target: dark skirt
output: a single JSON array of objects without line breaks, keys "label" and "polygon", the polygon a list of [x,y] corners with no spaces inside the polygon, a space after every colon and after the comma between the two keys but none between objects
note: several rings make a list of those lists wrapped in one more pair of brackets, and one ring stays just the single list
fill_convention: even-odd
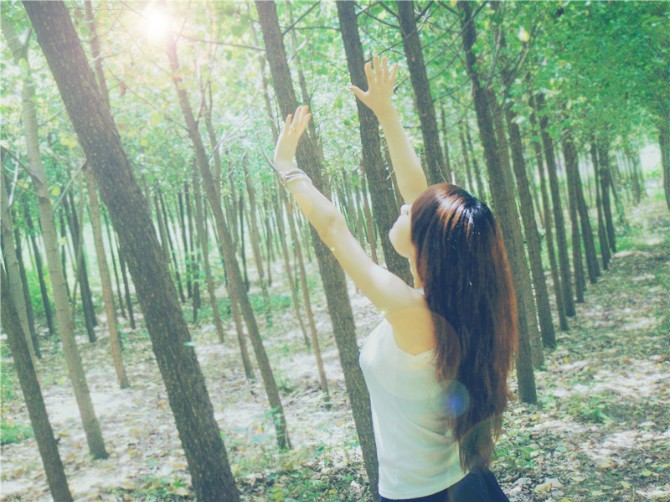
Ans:
[{"label": "dark skirt", "polygon": [[[502,490],[491,470],[476,468],[471,471],[460,481],[444,490],[434,494],[422,497],[409,499],[403,499],[402,502],[509,502],[509,500]],[[397,499],[390,499],[380,496],[380,502],[393,502]]]}]

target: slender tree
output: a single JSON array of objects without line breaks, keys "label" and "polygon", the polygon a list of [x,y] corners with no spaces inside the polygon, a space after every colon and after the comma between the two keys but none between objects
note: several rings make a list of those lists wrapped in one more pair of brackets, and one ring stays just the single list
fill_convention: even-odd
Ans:
[{"label": "slender tree", "polygon": [[[338,349],[346,385],[373,497],[377,499],[378,469],[377,458],[373,432],[369,396],[358,361],[359,353],[356,338],[354,321],[343,271],[312,227],[311,232],[312,241],[324,285],[328,307],[333,326],[333,331]],[[276,10],[276,5],[272,2],[257,1],[256,4],[276,94],[283,117],[287,116],[297,108],[297,102],[291,77]],[[330,193],[330,189],[325,183],[321,158],[309,135],[305,135],[297,149],[297,162],[301,169],[308,173],[317,188],[323,193]]]},{"label": "slender tree", "polygon": [[61,2],[24,2],[27,11],[83,149],[92,168],[120,238],[145,316],[145,320],[188,462],[196,495],[204,501],[239,500],[238,495],[203,377],[167,266],[162,256],[146,201],[135,179],[110,112],[104,103],[65,5]]},{"label": "slender tree", "polygon": [[[382,157],[378,122],[373,112],[356,99],[359,120],[362,151],[362,165],[365,181],[369,189],[374,219],[366,218],[367,223],[376,222],[380,235],[386,236],[396,220],[398,212],[392,185],[387,182],[389,176]],[[354,2],[336,1],[340,27],[351,83],[364,90],[366,83],[364,68],[364,55],[360,38]],[[412,280],[408,262],[394,251],[389,239],[382,238],[381,243],[386,264],[389,270],[410,284]],[[364,191],[363,198],[367,201]],[[370,242],[375,238],[371,235]]]},{"label": "slender tree", "polygon": [[32,357],[29,350],[27,341],[29,337],[23,332],[21,322],[8,290],[13,286],[3,267],[2,272],[0,293],[1,299],[1,311],[3,322],[3,330],[8,334],[8,342],[36,440],[52,496],[56,502],[68,502],[73,500],[68,484],[63,465],[44,402]]},{"label": "slender tree", "polygon": [[27,56],[27,46],[21,47],[16,36],[7,35],[11,26],[3,14],[2,19],[2,27],[16,63],[25,68],[23,72],[22,93],[22,104],[24,128],[28,155],[30,163],[30,174],[37,195],[42,233],[54,300],[56,305],[56,314],[58,330],[62,343],[69,376],[71,380],[90,453],[96,458],[108,458],[99,423],[93,406],[81,358],[74,335],[74,327],[68,303],[68,294],[62,264],[59,258],[58,243],[53,210],[46,181],[46,176],[40,153],[37,116],[35,106],[35,88],[30,74]]},{"label": "slender tree", "polygon": [[[472,83],[472,90],[479,129],[486,160],[493,200],[493,205],[500,223],[511,266],[517,293],[519,292],[518,281],[520,274],[518,257],[524,257],[519,226],[519,218],[513,198],[511,180],[507,178],[500,162],[487,91],[481,85],[477,67],[477,58],[472,49],[477,37],[471,5],[466,1],[459,1],[458,6],[461,12],[461,32],[468,74]],[[523,301],[518,301],[519,343],[516,361],[516,369],[518,378],[520,399],[524,402],[533,403],[537,401],[537,396],[534,377],[528,324]]]},{"label": "slender tree", "polygon": [[424,60],[420,37],[416,21],[414,4],[412,0],[396,2],[398,16],[403,43],[417,108],[419,115],[423,140],[423,149],[426,160],[426,172],[429,184],[434,184],[448,180],[443,157],[441,149],[434,102],[431,93],[429,81]]}]

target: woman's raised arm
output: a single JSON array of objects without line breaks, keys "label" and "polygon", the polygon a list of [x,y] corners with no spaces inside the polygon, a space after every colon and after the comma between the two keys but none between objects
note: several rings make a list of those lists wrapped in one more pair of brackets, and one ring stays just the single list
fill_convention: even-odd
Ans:
[{"label": "woman's raised arm", "polygon": [[399,189],[406,203],[411,204],[427,187],[427,180],[418,158],[400,121],[397,111],[392,102],[393,90],[398,67],[396,63],[389,72],[388,61],[386,57],[380,60],[378,56],[374,56],[374,69],[369,62],[364,65],[368,84],[368,91],[363,91],[355,86],[349,86],[350,90],[367,106],[375,113],[384,131]]},{"label": "woman's raised arm", "polygon": [[274,165],[287,189],[291,192],[301,210],[315,229],[324,243],[329,248],[344,270],[353,280],[356,285],[372,302],[378,309],[388,313],[404,308],[410,300],[410,295],[415,292],[398,277],[382,267],[374,263],[350,232],[343,216],[333,204],[313,186],[307,175],[295,166],[294,158],[298,142],[304,131],[311,116],[307,106],[297,108],[294,116],[288,116],[275,148]]}]

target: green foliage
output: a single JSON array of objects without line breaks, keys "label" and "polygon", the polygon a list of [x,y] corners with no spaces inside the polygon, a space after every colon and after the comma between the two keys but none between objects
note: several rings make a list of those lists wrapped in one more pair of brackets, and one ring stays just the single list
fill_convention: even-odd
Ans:
[{"label": "green foliage", "polygon": [[613,419],[605,412],[609,406],[606,398],[600,395],[586,396],[579,394],[572,394],[568,400],[566,406],[567,412],[579,421],[587,423],[604,424],[610,423]]},{"label": "green foliage", "polygon": [[5,340],[0,340],[0,351],[2,354],[2,365],[0,373],[0,383],[2,403],[3,409],[7,404],[7,403],[16,399],[17,397],[17,386],[18,384],[16,374],[12,364],[11,368],[6,361],[11,355]]},{"label": "green foliage", "polygon": [[164,477],[156,477],[150,476],[143,479],[139,488],[135,489],[115,489],[111,491],[112,494],[124,497],[123,500],[131,499],[135,501],[150,502],[161,502],[165,501],[169,502],[193,500],[193,496],[183,480],[179,479],[171,480]]},{"label": "green foliage", "polygon": [[[291,308],[292,302],[290,295],[275,293],[269,293],[269,310],[273,312],[289,310]],[[261,293],[252,293],[248,296],[253,310],[257,313],[266,313],[266,308],[265,301]],[[232,312],[231,301],[229,297],[226,297],[219,300],[219,309],[223,320],[230,319]]]},{"label": "green foliage", "polygon": [[511,428],[505,432],[504,437],[497,443],[494,455],[494,461],[512,470],[527,470],[533,467],[535,463],[534,458],[539,447],[532,440],[530,435],[521,431],[517,428]]},{"label": "green foliage", "polygon": [[4,418],[0,423],[0,445],[6,445],[20,442],[28,438],[33,437],[33,431],[31,427],[23,424],[14,423],[10,420],[5,421]]},{"label": "green foliage", "polygon": [[[37,318],[45,319],[45,309],[38,277],[37,274],[30,271],[27,271],[26,275],[28,284],[29,293],[34,315]],[[55,305],[50,295],[49,300],[51,312],[55,314]],[[48,291],[49,287],[49,277],[47,273],[44,278]]]}]

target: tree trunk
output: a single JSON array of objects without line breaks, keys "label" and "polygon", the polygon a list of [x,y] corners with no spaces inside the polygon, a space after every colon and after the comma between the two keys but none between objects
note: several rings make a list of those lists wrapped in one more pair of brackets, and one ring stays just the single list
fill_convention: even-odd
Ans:
[{"label": "tree trunk", "polygon": [[[416,104],[419,115],[423,140],[423,149],[426,160],[426,171],[429,185],[443,182],[448,179],[445,175],[444,162],[441,149],[435,109],[423,55],[420,38],[416,22],[413,0],[396,2],[404,50],[406,57]],[[358,67],[362,70],[362,66]]]},{"label": "tree trunk", "polygon": [[112,291],[112,286],[102,236],[102,232],[100,218],[100,212],[96,189],[93,174],[90,167],[86,167],[85,174],[87,181],[90,209],[90,214],[92,230],[98,263],[105,311],[109,333],[112,356],[119,385],[121,389],[129,387],[129,383],[124,366],[122,357],[120,337],[117,328],[117,322]]},{"label": "tree trunk", "polygon": [[194,164],[192,173],[193,181],[193,187],[195,203],[195,224],[197,237],[202,255],[208,294],[218,338],[221,343],[224,343],[225,333],[221,318],[212,271],[209,259],[209,245],[206,225],[204,219],[203,201],[201,192],[200,179],[197,168]]},{"label": "tree trunk", "polygon": [[[74,266],[76,274],[76,279],[80,286],[81,294],[82,308],[84,315],[85,324],[89,340],[92,343],[98,340],[94,329],[95,321],[94,323],[95,316],[88,277],[88,270],[86,264],[86,258],[84,250],[83,230],[80,226],[72,191],[67,192],[69,193],[63,195],[63,208],[69,225],[75,252]],[[77,300],[73,298],[73,304]]]},{"label": "tree trunk", "polygon": [[[187,227],[188,223],[186,218],[184,204],[184,194],[180,189],[177,193],[178,215],[179,228],[183,251],[183,255],[185,259],[185,273],[187,296],[189,299],[193,299],[193,285],[192,280],[194,276],[192,268],[194,262],[194,258],[190,249],[189,248],[187,233]],[[195,313],[196,309],[194,307],[194,323],[197,316]]]},{"label": "tree trunk", "polygon": [[670,211],[670,126],[666,125],[659,126],[659,144],[661,152],[661,160],[663,175],[663,183],[666,203]]},{"label": "tree trunk", "polygon": [[505,182],[505,188],[510,190],[509,195],[511,202],[514,206],[514,215],[517,219],[512,222],[514,234],[519,234],[517,242],[519,253],[512,255],[512,261],[518,260],[516,267],[512,264],[512,271],[518,274],[515,278],[514,276],[517,300],[523,307],[519,309],[524,317],[524,322],[526,323],[532,352],[533,362],[536,368],[540,368],[544,363],[544,357],[543,344],[538,326],[536,301],[533,292],[529,268],[523,243],[524,243],[518,212],[514,195],[514,181],[512,177],[512,169],[509,154],[509,149],[503,121],[503,109],[497,104],[497,99],[492,89],[488,89],[489,104],[493,120],[493,127],[497,142],[497,150]]},{"label": "tree trunk", "polygon": [[458,185],[455,174],[451,166],[450,155],[450,150],[448,140],[448,131],[446,123],[446,116],[445,111],[443,106],[441,109],[441,124],[443,140],[443,149],[445,164],[445,175],[447,183],[452,183]]},{"label": "tree trunk", "polygon": [[575,177],[573,175],[575,160],[574,155],[574,149],[569,149],[566,153],[566,141],[564,138],[562,143],[567,181],[569,210],[570,224],[572,236],[572,252],[575,282],[575,295],[577,303],[584,303],[584,297],[585,283],[581,245],[581,236],[577,212],[577,190]]},{"label": "tree trunk", "polygon": [[471,163],[477,187],[478,198],[482,200],[486,200],[486,193],[483,178],[481,172],[473,146],[470,131],[469,121],[465,120],[464,123],[465,132],[467,143],[470,153]]},{"label": "tree trunk", "polygon": [[[362,171],[369,190],[374,218],[381,237],[381,244],[387,268],[409,284],[413,281],[407,260],[397,253],[386,236],[398,217],[398,210],[392,184],[388,182],[389,175],[383,160],[378,122],[373,112],[357,99],[356,101],[360,127],[360,135],[362,147]],[[364,70],[364,55],[359,33],[354,2],[336,1],[339,21],[351,83],[362,89],[367,85]],[[363,192],[364,203],[368,202],[364,191]]]},{"label": "tree trunk", "polygon": [[247,213],[249,220],[249,231],[253,257],[255,262],[264,303],[266,323],[270,326],[272,325],[272,315],[270,299],[263,266],[263,259],[261,250],[262,244],[258,225],[257,210],[258,206],[256,198],[256,194],[246,165],[246,158],[243,163],[245,183],[247,190],[249,205],[249,212]]},{"label": "tree trunk", "polygon": [[575,308],[572,293],[572,284],[565,227],[557,173],[555,152],[552,140],[548,132],[548,118],[544,109],[544,97],[541,93],[533,98],[533,106],[539,118],[540,132],[544,150],[551,194],[554,219],[556,233],[562,293],[566,315],[570,317],[575,315]]},{"label": "tree trunk", "polygon": [[[302,294],[309,325],[311,342],[311,347],[315,356],[320,382],[321,388],[324,394],[325,404],[328,409],[331,405],[331,401],[327,379],[323,362],[321,350],[307,289],[306,276],[302,259],[299,242],[295,240],[296,236],[294,227],[289,221],[290,232],[299,261],[299,267],[303,267],[299,274],[300,277]],[[296,281],[292,277],[287,245],[285,238],[283,216],[280,209],[279,203],[277,203],[277,210],[279,214],[278,223],[281,225],[279,230],[282,237],[283,252],[294,303],[296,306],[296,313],[299,317],[301,329],[305,332],[303,321],[298,308],[297,289]],[[290,210],[285,192],[282,187],[277,187],[280,192],[281,204],[285,206],[289,212]]]},{"label": "tree trunk", "polygon": [[520,199],[520,209],[527,245],[536,300],[541,333],[544,346],[552,348],[556,348],[556,340],[545,276],[541,253],[541,246],[538,233],[533,201],[530,191],[529,181],[527,176],[521,134],[518,125],[515,120],[516,115],[508,105],[506,109],[507,126],[509,130],[513,167]]},{"label": "tree trunk", "polygon": [[[461,18],[461,33],[466,60],[466,66],[472,85],[472,91],[480,134],[485,156],[494,206],[501,228],[515,280],[515,286],[518,292],[519,262],[516,257],[525,256],[521,243],[520,228],[518,224],[519,218],[514,201],[511,180],[504,170],[499,158],[490,107],[486,90],[481,87],[479,76],[476,70],[477,60],[472,48],[476,40],[476,33],[471,3],[460,1],[458,5],[465,15]],[[537,398],[533,369],[529,332],[523,302],[518,301],[519,336],[516,363],[520,399],[524,402],[535,403]]]},{"label": "tree trunk", "polygon": [[531,107],[530,119],[533,130],[533,144],[540,180],[540,185],[542,200],[545,232],[547,241],[547,252],[549,259],[554,292],[559,318],[559,328],[563,331],[567,331],[569,327],[564,305],[559,273],[554,246],[553,227],[551,208],[549,197],[546,185],[546,177],[544,171],[542,148],[535,135],[539,132],[536,121],[534,112]]},{"label": "tree trunk", "polygon": [[[69,310],[67,289],[58,250],[58,241],[51,202],[44,169],[39,149],[38,124],[35,107],[34,86],[29,71],[24,71],[22,91],[23,119],[32,180],[37,194],[42,232],[51,282],[53,296],[55,301],[58,330],[62,343],[65,358],[90,452],[94,458],[108,458],[101,431],[93,406],[80,354],[75,339],[73,321]],[[67,16],[64,4],[33,3],[25,7],[30,12],[46,6],[61,6]],[[22,66],[27,64],[26,54],[21,55],[14,53],[16,62]],[[60,53],[57,57],[62,58]]]},{"label": "tree trunk", "polygon": [[603,265],[603,269],[607,270],[611,258],[610,247],[605,226],[604,213],[601,194],[602,191],[601,186],[599,172],[599,163],[597,149],[595,140],[591,139],[590,144],[590,151],[591,159],[594,171],[594,181],[596,197],[598,232],[598,236],[602,260]]},{"label": "tree trunk", "polygon": [[[354,321],[343,271],[312,227],[311,236],[324,285],[327,303],[333,326],[333,331],[338,348],[346,385],[360,442],[373,497],[377,499],[378,466],[372,424],[369,396],[358,360],[359,356]],[[279,104],[283,116],[293,113],[297,107],[297,103],[277,16],[276,5],[272,2],[257,1],[256,4],[270,67]],[[330,189],[325,185],[323,177],[324,169],[318,151],[307,134],[302,138],[297,151],[297,162],[301,169],[308,173],[314,184],[322,193],[329,193]]]},{"label": "tree trunk", "polygon": [[466,171],[467,189],[470,193],[475,193],[475,186],[473,180],[469,152],[465,139],[464,131],[465,129],[465,119],[461,122],[461,126],[459,132],[459,136],[461,144],[461,148]]},{"label": "tree trunk", "polygon": [[578,163],[578,159],[572,135],[569,133],[564,140],[564,148],[566,163],[566,170],[568,178],[568,183],[574,186],[574,191],[576,198],[577,209],[582,238],[583,242],[589,280],[591,284],[596,284],[597,278],[600,274],[595,248],[592,229],[583,192],[580,172]]},{"label": "tree trunk", "polygon": [[613,190],[610,161],[609,142],[609,138],[605,136],[598,143],[599,174],[602,193],[603,210],[607,235],[610,248],[612,252],[616,253],[616,237],[613,220],[611,206],[610,191]]},{"label": "tree trunk", "polygon": [[10,292],[11,300],[20,321],[19,329],[18,333],[25,336],[25,340],[30,356],[34,365],[36,365],[36,351],[30,333],[27,313],[27,309],[16,251],[14,235],[12,230],[13,224],[13,217],[9,205],[9,197],[7,190],[5,176],[0,173],[0,198],[1,210],[0,215],[2,243],[2,252],[7,272],[8,282],[12,287]]},{"label": "tree trunk", "polygon": [[261,373],[276,431],[279,449],[290,449],[290,444],[283,407],[274,377],[249,298],[246,292],[233,246],[229,228],[223,216],[223,212],[202,140],[181,78],[175,38],[169,38],[166,49],[179,102],[196,155],[196,163],[200,172],[207,197],[216,223],[228,279],[227,288],[232,301],[238,304],[247,327]]},{"label": "tree trunk", "polygon": [[56,333],[53,323],[53,317],[50,300],[48,294],[48,290],[44,279],[45,275],[43,271],[43,264],[41,254],[35,234],[38,231],[34,228],[28,205],[24,205],[24,217],[29,230],[31,246],[33,253],[40,286],[40,290],[45,312],[49,334],[52,336]]},{"label": "tree trunk", "polygon": [[23,289],[24,300],[26,307],[26,311],[28,323],[29,333],[35,353],[38,359],[42,359],[42,356],[35,327],[34,318],[34,314],[27,276],[23,259],[23,253],[20,232],[16,226],[14,229],[14,239],[16,247],[16,252]]},{"label": "tree trunk", "polygon": [[144,313],[145,320],[185,452],[197,497],[204,501],[239,500],[219,429],[216,423],[204,380],[166,263],[163,259],[147,203],[135,179],[110,112],[105,106],[65,5],[61,2],[25,2],[24,4],[88,161],[93,168],[104,200],[115,224]]},{"label": "tree trunk", "polygon": [[26,405],[37,444],[53,499],[58,502],[68,502],[73,500],[68,484],[63,465],[44,402],[34,364],[27,343],[28,337],[22,328],[16,309],[8,292],[7,284],[12,284],[3,269],[2,273],[1,308],[3,324],[3,330],[7,333],[10,349]]}]

